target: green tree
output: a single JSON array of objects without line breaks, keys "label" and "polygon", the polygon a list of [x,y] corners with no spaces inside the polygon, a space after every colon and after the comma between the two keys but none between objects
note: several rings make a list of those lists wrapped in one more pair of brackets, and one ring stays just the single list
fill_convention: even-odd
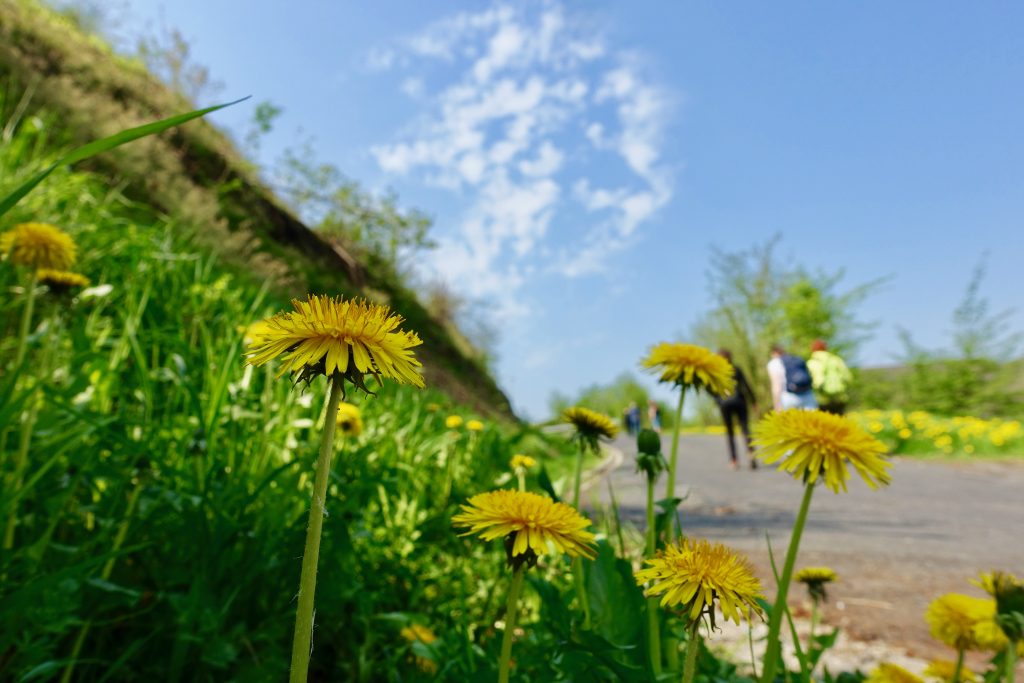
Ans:
[{"label": "green tree", "polygon": [[380,195],[367,191],[357,182],[348,178],[334,165],[316,161],[311,142],[307,142],[298,151],[288,150],[285,154],[278,172],[284,181],[274,188],[286,195],[299,212],[323,234],[337,238],[360,251],[363,256],[376,257],[380,262],[398,274],[403,272],[402,258],[437,246],[429,236],[432,220],[428,215],[416,209],[404,209],[399,206],[397,194],[390,192]]},{"label": "green tree", "polygon": [[900,330],[904,349],[903,360],[906,367],[901,375],[906,407],[924,410],[944,415],[975,415],[985,417],[1013,414],[1019,410],[1023,402],[1020,387],[1020,364],[1011,362],[1019,351],[1022,335],[1011,328],[1012,309],[993,313],[990,303],[981,291],[987,270],[984,257],[973,271],[963,298],[952,314],[952,348],[947,351],[928,350],[915,343],[909,330]]},{"label": "green tree", "polygon": [[856,315],[857,307],[885,280],[879,279],[843,290],[844,272],[811,271],[802,265],[780,258],[777,252],[781,237],[777,235],[767,241],[742,251],[730,252],[714,249],[707,273],[707,288],[714,305],[694,326],[692,336],[697,342],[712,348],[729,348],[732,352],[734,361],[746,374],[761,405],[771,405],[766,367],[772,344],[781,343],[797,355],[806,355],[811,341],[820,337],[841,354],[852,355],[867,336],[873,325],[862,321]]}]

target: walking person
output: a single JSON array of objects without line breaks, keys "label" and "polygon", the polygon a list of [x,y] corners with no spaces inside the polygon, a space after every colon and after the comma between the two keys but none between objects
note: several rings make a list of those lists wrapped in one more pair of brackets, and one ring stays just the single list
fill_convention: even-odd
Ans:
[{"label": "walking person", "polygon": [[782,345],[776,344],[771,347],[771,359],[767,365],[774,410],[778,411],[792,409],[814,410],[819,407],[813,391],[813,383],[810,372],[804,359],[786,352]]},{"label": "walking person", "polygon": [[827,350],[827,345],[823,340],[819,339],[811,343],[811,355],[807,362],[807,366],[812,378],[812,385],[822,411],[838,415],[844,415],[849,398],[847,393],[852,379],[852,373],[841,357]]},{"label": "walking person", "polygon": [[735,387],[732,394],[726,397],[715,397],[721,412],[723,423],[725,427],[730,458],[730,466],[734,471],[739,468],[735,438],[735,431],[737,426],[742,433],[746,444],[748,457],[751,469],[756,469],[757,464],[753,456],[754,449],[752,445],[749,427],[749,418],[748,405],[756,411],[757,407],[756,398],[744,374],[737,366],[732,363],[732,353],[726,349],[720,349],[718,353],[732,365]]},{"label": "walking person", "polygon": [[631,435],[636,435],[639,431],[641,424],[641,417],[640,410],[636,402],[632,401],[624,412],[627,429],[627,432]]},{"label": "walking person", "polygon": [[651,399],[648,402],[648,419],[652,430],[660,434],[662,429],[662,418],[661,409],[655,400]]}]

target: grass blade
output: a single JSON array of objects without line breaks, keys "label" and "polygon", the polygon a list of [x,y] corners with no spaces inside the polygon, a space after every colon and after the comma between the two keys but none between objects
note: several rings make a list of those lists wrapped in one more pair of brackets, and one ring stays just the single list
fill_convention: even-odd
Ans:
[{"label": "grass blade", "polygon": [[185,113],[125,130],[108,137],[88,143],[72,151],[51,165],[34,175],[0,201],[0,218],[4,215],[33,189],[55,170],[64,165],[73,164],[132,141],[159,133],[210,113],[241,102],[249,97],[245,97],[235,101]]}]

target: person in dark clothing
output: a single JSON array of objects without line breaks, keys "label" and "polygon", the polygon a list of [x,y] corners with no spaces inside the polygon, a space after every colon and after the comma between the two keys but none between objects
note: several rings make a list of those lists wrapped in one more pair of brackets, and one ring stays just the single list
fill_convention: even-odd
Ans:
[{"label": "person in dark clothing", "polygon": [[735,438],[736,425],[741,430],[745,440],[751,469],[756,469],[757,465],[753,457],[753,448],[750,435],[748,405],[756,411],[757,405],[755,396],[744,374],[737,366],[732,363],[732,353],[726,349],[719,349],[719,355],[729,361],[733,368],[735,383],[735,388],[731,395],[724,397],[715,397],[720,408],[723,422],[725,426],[730,457],[730,467],[735,470],[739,467]]}]

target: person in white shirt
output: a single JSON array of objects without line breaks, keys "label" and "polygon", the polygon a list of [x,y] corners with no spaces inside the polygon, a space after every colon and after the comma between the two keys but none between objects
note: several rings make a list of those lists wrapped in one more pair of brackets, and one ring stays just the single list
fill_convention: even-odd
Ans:
[{"label": "person in white shirt", "polygon": [[767,369],[771,384],[771,391],[774,409],[778,411],[796,408],[808,410],[818,409],[818,405],[812,387],[811,375],[803,359],[785,352],[784,348],[777,344],[771,348],[771,359],[767,365]]}]

